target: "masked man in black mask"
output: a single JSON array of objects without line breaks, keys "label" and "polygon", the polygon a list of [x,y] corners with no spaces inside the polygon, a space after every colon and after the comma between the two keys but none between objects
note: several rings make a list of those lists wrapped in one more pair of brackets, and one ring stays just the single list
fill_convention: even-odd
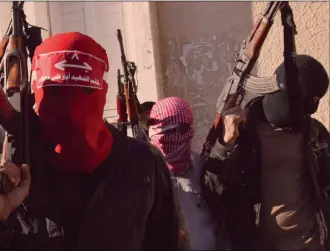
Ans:
[{"label": "masked man in black mask", "polygon": [[[330,159],[329,150],[330,138],[327,129],[318,121],[310,117],[317,110],[320,99],[326,94],[329,83],[329,78],[323,66],[314,58],[304,55],[297,55],[297,65],[299,72],[299,87],[301,92],[303,113],[300,127],[291,127],[290,98],[284,90],[266,96],[260,100],[253,101],[244,112],[239,108],[234,108],[225,112],[224,117],[224,136],[218,140],[222,146],[217,159],[209,159],[204,166],[204,172],[202,176],[202,184],[204,188],[204,196],[217,221],[219,240],[223,240],[224,235],[228,236],[233,250],[329,250],[327,226],[330,222]],[[278,81],[283,83],[285,76],[284,64],[281,64],[275,72]],[[239,124],[245,119],[244,126],[239,130]]]}]

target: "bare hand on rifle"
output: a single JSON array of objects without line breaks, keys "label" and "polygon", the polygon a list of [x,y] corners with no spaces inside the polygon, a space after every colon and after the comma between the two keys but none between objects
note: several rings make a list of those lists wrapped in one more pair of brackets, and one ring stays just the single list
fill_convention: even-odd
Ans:
[{"label": "bare hand on rifle", "polygon": [[239,136],[239,124],[245,120],[245,113],[243,109],[241,107],[237,106],[229,109],[223,112],[223,118],[224,128],[223,141],[226,145],[233,146],[236,140]]},{"label": "bare hand on rifle", "polygon": [[12,211],[19,207],[27,197],[30,189],[31,179],[29,168],[27,165],[22,165],[21,168],[16,165],[13,162],[7,161],[0,165],[0,172],[2,176],[5,189],[4,188],[5,193],[0,194],[0,221],[3,221],[7,220]]}]

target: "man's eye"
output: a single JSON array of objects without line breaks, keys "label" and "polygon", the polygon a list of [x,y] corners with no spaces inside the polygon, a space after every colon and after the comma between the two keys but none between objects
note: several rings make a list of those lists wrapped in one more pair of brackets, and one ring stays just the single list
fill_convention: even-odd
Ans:
[{"label": "man's eye", "polygon": [[191,129],[191,125],[189,124],[181,124],[177,126],[177,127],[166,131],[166,133],[178,133],[183,134],[188,133]]},{"label": "man's eye", "polygon": [[319,102],[320,98],[318,97],[313,97],[312,100],[312,102],[316,102],[315,103]]}]

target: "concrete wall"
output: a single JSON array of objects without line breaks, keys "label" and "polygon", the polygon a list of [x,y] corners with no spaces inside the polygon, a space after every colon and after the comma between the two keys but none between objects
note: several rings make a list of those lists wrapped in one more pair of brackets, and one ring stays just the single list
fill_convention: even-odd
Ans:
[{"label": "concrete wall", "polygon": [[[238,51],[241,41],[249,35],[253,23],[266,6],[266,2],[162,2],[156,4],[159,23],[161,60],[163,67],[162,73],[164,96],[179,96],[185,98],[191,103],[195,117],[196,136],[193,145],[194,149],[200,151],[208,131],[211,126],[215,116],[215,107],[218,96],[224,84],[232,69],[234,56]],[[329,72],[329,39],[330,35],[329,30],[329,2],[297,2],[291,4],[292,6],[297,27],[299,33],[296,38],[298,53],[310,54],[322,62]],[[261,76],[269,76],[283,59],[283,39],[280,15],[278,15],[266,42],[254,72]],[[316,116],[329,128],[329,100],[327,95],[322,101],[319,111]]]},{"label": "concrete wall", "polygon": [[157,4],[158,18],[159,22],[160,40],[161,61],[163,64],[163,70],[164,82],[163,87],[165,96],[179,96],[185,98],[191,103],[195,118],[195,122],[196,134],[193,145],[194,149],[200,151],[201,147],[209,129],[215,117],[215,105],[220,92],[234,65],[234,57],[239,47],[242,40],[245,39],[252,27],[252,2],[163,2]]}]

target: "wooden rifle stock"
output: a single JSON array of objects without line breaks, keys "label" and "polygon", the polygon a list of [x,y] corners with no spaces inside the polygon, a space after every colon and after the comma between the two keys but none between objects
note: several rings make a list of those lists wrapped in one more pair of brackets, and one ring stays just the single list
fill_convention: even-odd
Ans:
[{"label": "wooden rifle stock", "polygon": [[260,25],[259,25],[254,37],[249,44],[249,45],[245,52],[246,55],[250,60],[257,59],[259,55],[261,48],[266,38],[271,27],[269,24],[262,22],[262,20],[260,20]]},{"label": "wooden rifle stock", "polygon": [[262,46],[272,26],[275,15],[280,7],[282,3],[280,2],[270,2],[267,6],[265,11],[261,15],[254,27],[249,37],[248,42],[248,46],[245,51],[245,55],[251,60],[255,59],[256,60],[259,56],[261,49]]},{"label": "wooden rifle stock", "polygon": [[[19,92],[21,88],[22,82],[21,83],[23,71],[21,63],[22,62],[19,56],[17,55],[11,54],[13,55],[8,58],[7,64],[7,68],[8,70],[7,75],[7,79],[6,90],[9,94],[17,92]],[[16,37],[14,36],[9,38],[8,49],[9,51],[13,50],[23,52],[25,49],[23,37]]]}]

